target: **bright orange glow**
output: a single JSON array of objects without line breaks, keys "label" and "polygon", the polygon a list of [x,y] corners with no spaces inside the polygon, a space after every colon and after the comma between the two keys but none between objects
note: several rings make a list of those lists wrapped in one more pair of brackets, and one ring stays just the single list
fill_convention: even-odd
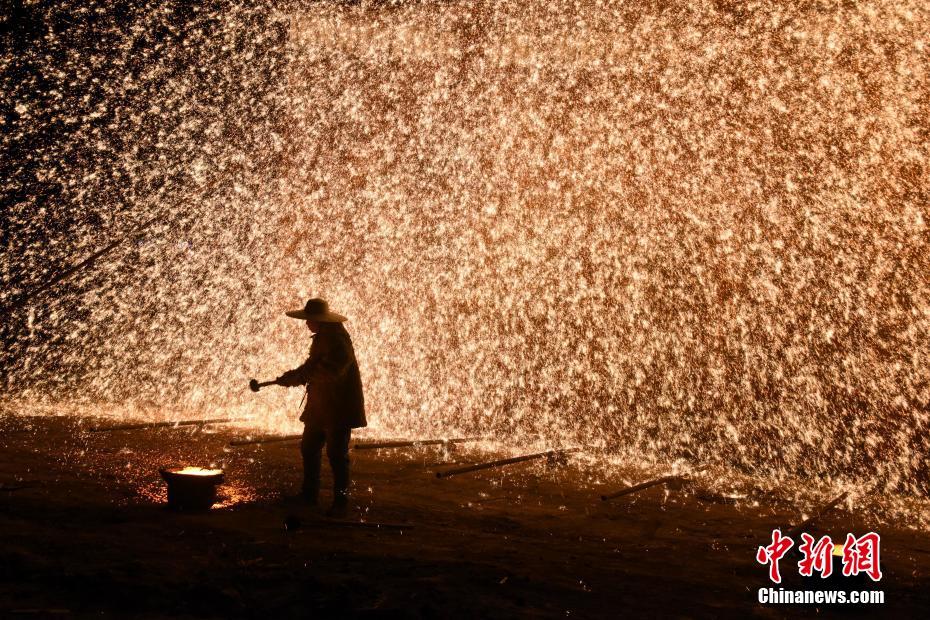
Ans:
[{"label": "bright orange glow", "polygon": [[169,470],[174,474],[198,476],[215,476],[223,473],[223,470],[219,469],[210,469],[192,466],[187,466],[180,469]]}]

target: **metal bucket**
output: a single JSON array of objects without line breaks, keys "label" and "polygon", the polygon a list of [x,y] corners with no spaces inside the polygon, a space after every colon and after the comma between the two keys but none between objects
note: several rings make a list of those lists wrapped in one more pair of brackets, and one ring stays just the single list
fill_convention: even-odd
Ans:
[{"label": "metal bucket", "polygon": [[179,510],[209,510],[217,500],[216,486],[224,481],[223,471],[219,469],[207,469],[196,467],[176,467],[159,469],[160,474],[167,484],[168,492],[168,507]]}]

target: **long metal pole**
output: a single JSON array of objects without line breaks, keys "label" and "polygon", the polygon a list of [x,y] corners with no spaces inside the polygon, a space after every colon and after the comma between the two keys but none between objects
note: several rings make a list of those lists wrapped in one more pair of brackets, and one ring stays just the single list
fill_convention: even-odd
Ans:
[{"label": "long metal pole", "polygon": [[101,432],[147,429],[167,427],[198,426],[236,422],[245,420],[245,418],[231,418],[229,419],[216,419],[192,420],[173,422],[141,423],[104,427],[92,427],[88,431],[94,433]]},{"label": "long metal pole", "polygon": [[371,449],[378,449],[443,445],[459,443],[480,441],[483,438],[477,437],[469,437],[465,438],[436,439],[416,440],[410,440],[394,441],[357,443],[352,448],[358,450]]},{"label": "long metal pole", "polygon": [[[448,439],[406,440],[400,441],[378,442],[361,442],[352,444],[352,449],[358,450],[391,448],[412,447],[435,445],[442,445],[474,441],[479,441],[483,438],[453,438]],[[270,437],[244,440],[237,440],[229,442],[229,446],[243,446],[297,440],[303,437],[301,435],[288,435],[284,436]]]},{"label": "long metal pole", "polygon": [[607,501],[612,499],[630,494],[649,488],[673,481],[682,477],[681,476],[676,476],[665,476],[647,481],[625,488],[613,493],[600,496],[602,501]]},{"label": "long metal pole", "polygon": [[237,447],[251,445],[300,440],[302,437],[301,433],[296,435],[291,435],[242,440],[236,440],[229,442],[228,446]]},{"label": "long metal pole", "polygon": [[843,493],[824,505],[811,516],[789,530],[788,535],[789,537],[793,537],[799,534],[802,530],[813,522],[821,517],[847,498],[849,492],[843,492]]},{"label": "long metal pole", "polygon": [[437,478],[446,478],[476,471],[500,467],[512,464],[543,458],[552,458],[573,452],[577,452],[577,449],[564,449],[560,450],[554,450],[533,454],[494,461],[467,466],[435,473]]},{"label": "long metal pole", "polygon": [[704,465],[686,474],[667,475],[646,481],[620,490],[610,494],[602,495],[600,500],[607,501],[619,497],[637,492],[655,486],[681,480],[687,479],[690,475],[699,473],[708,467]]}]

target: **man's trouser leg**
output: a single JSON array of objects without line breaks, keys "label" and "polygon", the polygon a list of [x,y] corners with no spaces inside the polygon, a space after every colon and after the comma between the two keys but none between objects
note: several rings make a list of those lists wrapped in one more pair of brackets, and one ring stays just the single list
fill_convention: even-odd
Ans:
[{"label": "man's trouser leg", "polygon": [[345,428],[343,429],[331,429],[326,431],[327,455],[333,474],[334,494],[333,501],[335,505],[346,505],[348,500],[348,490],[350,479],[350,469],[349,448],[351,429]]},{"label": "man's trouser leg", "polygon": [[301,446],[304,474],[302,492],[305,497],[312,502],[317,503],[320,484],[320,473],[322,449],[326,440],[326,433],[321,430],[312,430],[305,425]]}]

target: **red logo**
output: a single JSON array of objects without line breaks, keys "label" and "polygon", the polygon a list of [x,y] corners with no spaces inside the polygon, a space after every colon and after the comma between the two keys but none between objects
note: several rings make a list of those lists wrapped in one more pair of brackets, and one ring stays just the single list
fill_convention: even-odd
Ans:
[{"label": "red logo", "polygon": [[759,563],[764,565],[769,563],[769,575],[771,580],[775,583],[781,583],[781,576],[779,570],[779,561],[794,544],[793,540],[789,537],[783,537],[779,528],[772,531],[772,543],[766,547],[759,547],[757,553],[756,558]]},{"label": "red logo", "polygon": [[878,533],[870,532],[857,539],[849,532],[843,550],[843,576],[850,576],[857,575],[861,572],[865,573],[874,581],[879,581],[882,577],[879,563],[880,547],[880,537]]},{"label": "red logo", "polygon": [[[831,576],[834,571],[833,561],[835,556],[842,555],[842,575],[848,577],[864,573],[877,583],[882,577],[880,566],[880,535],[874,532],[870,532],[858,538],[851,533],[847,534],[845,545],[838,547],[829,536],[824,536],[817,540],[808,533],[801,533],[801,543],[798,549],[803,558],[798,562],[799,575],[811,578],[816,570],[823,579]],[[760,564],[769,566],[769,579],[775,583],[782,583],[779,562],[794,545],[794,540],[790,537],[782,535],[780,529],[774,529],[772,533],[772,539],[770,545],[758,547],[756,559]]]}]

